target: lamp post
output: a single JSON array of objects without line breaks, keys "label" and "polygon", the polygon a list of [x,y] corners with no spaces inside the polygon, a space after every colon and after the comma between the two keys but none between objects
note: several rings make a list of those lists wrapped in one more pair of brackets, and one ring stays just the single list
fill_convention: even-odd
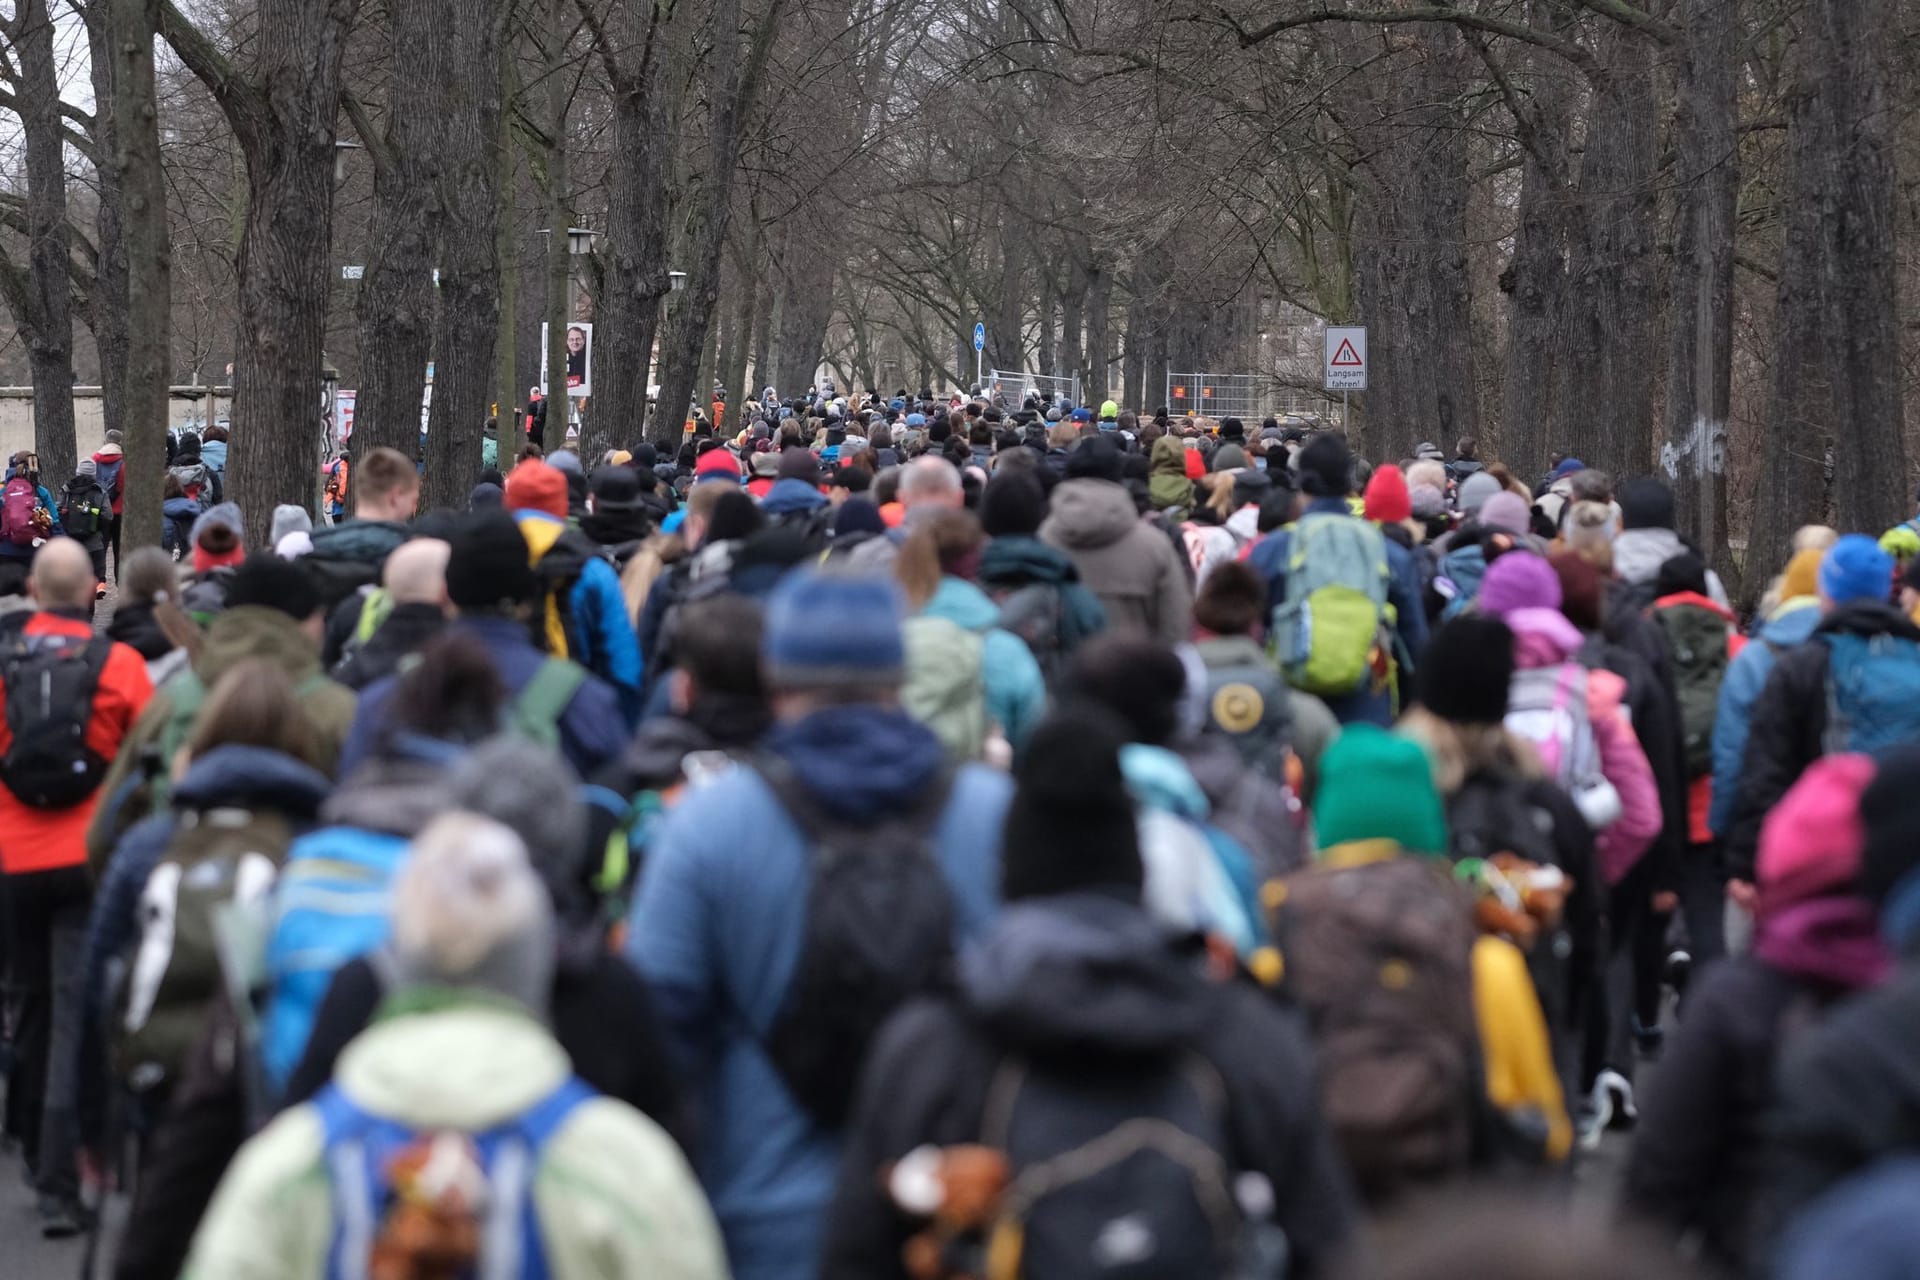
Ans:
[{"label": "lamp post", "polygon": [[669,270],[667,274],[669,286],[669,292],[675,293],[683,291],[686,287],[688,275],[685,271]]},{"label": "lamp post", "polygon": [[336,184],[344,180],[346,155],[351,151],[364,149],[363,144],[353,141],[336,139],[334,146],[334,159],[333,176]]}]

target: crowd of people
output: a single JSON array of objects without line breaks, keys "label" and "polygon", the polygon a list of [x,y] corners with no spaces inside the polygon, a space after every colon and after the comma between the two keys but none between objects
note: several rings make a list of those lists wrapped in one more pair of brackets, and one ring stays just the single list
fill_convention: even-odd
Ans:
[{"label": "crowd of people", "polygon": [[[593,459],[501,438],[464,511],[420,511],[416,462],[385,448],[355,458],[331,522],[289,506],[252,521],[225,492],[225,428],[171,450],[164,538],[119,557],[126,476],[111,438],[57,495],[20,454],[0,493],[0,657],[0,960],[6,974],[4,1137],[22,1152],[47,1236],[89,1235],[93,1274],[129,1277],[1034,1277],[1908,1275],[1920,1231],[1903,1207],[1920,1149],[1920,519],[1878,537],[1814,527],[1739,601],[1679,533],[1670,488],[1563,459],[1530,483],[1461,441],[1370,465],[1339,432],[1027,401],[836,395],[829,386],[784,403],[770,391],[722,438],[701,417],[677,453],[643,444]],[[1615,1232],[1570,1212],[1579,1170],[1612,1131],[1625,1153]],[[93,612],[110,568],[118,591],[104,627]]]}]

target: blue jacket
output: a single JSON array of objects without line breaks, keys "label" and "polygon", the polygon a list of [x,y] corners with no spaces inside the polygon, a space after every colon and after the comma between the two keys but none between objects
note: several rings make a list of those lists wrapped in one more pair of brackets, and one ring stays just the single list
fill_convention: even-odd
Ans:
[{"label": "blue jacket", "polygon": [[[841,1151],[840,1135],[820,1129],[793,1101],[758,1041],[779,1013],[800,954],[809,884],[808,850],[800,832],[759,776],[741,769],[693,790],[665,816],[637,883],[626,953],[650,983],[690,1082],[699,1090],[703,1114],[693,1157],[721,1227],[735,1280],[809,1280],[817,1274],[825,1212],[835,1187]],[[775,728],[763,743],[833,810],[855,822],[903,804],[942,769],[942,749],[933,734],[895,709],[835,707]],[[1012,791],[1008,777],[983,766],[962,767],[935,833],[937,854],[953,894],[957,943],[981,935],[995,914],[1002,826]]]},{"label": "blue jacket", "polygon": [[1753,709],[1774,667],[1778,651],[1790,649],[1809,640],[1822,615],[1816,599],[1805,597],[1784,602],[1757,628],[1750,641],[1728,666],[1720,689],[1713,734],[1713,789],[1708,825],[1715,836],[1725,838],[1732,825]]},{"label": "blue jacket", "polygon": [[[641,708],[642,664],[638,641],[620,588],[619,575],[608,561],[597,558],[588,561],[568,597],[581,651],[569,656],[615,688],[628,728],[638,723]],[[562,523],[543,512],[522,510],[512,513],[522,525],[531,521]]]},{"label": "blue jacket", "polygon": [[[620,703],[612,687],[591,674],[574,696],[559,723],[560,751],[580,777],[589,777],[622,752],[628,737]],[[510,696],[517,696],[546,660],[546,655],[532,644],[523,623],[507,618],[482,616],[455,619],[447,630],[477,638],[486,649]],[[359,765],[381,753],[382,739],[389,727],[388,707],[400,677],[389,676],[370,685],[359,697],[354,719],[341,753],[336,775],[345,779]]]},{"label": "blue jacket", "polygon": [[788,477],[776,481],[761,502],[762,509],[770,518],[797,512],[810,512],[828,505],[828,499],[814,486],[802,479]]},{"label": "blue jacket", "polygon": [[209,470],[223,479],[228,457],[228,442],[216,440],[202,442],[201,448],[201,461]]},{"label": "blue jacket", "polygon": [[922,611],[926,616],[942,618],[983,637],[983,670],[987,711],[1016,751],[1020,750],[1045,712],[1047,699],[1043,675],[1037,661],[1022,639],[1000,628],[1000,610],[980,588],[962,579],[946,576]]}]

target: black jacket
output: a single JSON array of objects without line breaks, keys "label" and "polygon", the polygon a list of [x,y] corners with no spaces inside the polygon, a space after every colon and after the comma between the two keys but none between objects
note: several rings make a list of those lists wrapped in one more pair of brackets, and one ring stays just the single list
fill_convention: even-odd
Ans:
[{"label": "black jacket", "polygon": [[1732,1274],[1741,1274],[1756,1238],[1754,1213],[1762,1186],[1767,1152],[1765,1121],[1774,1096],[1774,1071],[1784,1033],[1813,1018],[1840,993],[1746,957],[1711,965],[1689,990],[1684,1017],[1643,1100],[1626,1174],[1625,1202],[1637,1214],[1670,1230],[1674,1237],[1699,1232],[1706,1255]]},{"label": "black jacket", "polygon": [[357,692],[394,673],[403,659],[418,652],[445,628],[448,619],[436,604],[396,604],[387,617],[367,640],[356,648],[351,648],[332,671],[332,679]]},{"label": "black jacket", "polygon": [[165,656],[176,647],[162,631],[154,614],[154,605],[150,603],[128,603],[116,607],[107,628],[108,637],[132,647],[145,659],[150,661]]},{"label": "black jacket", "polygon": [[583,516],[579,523],[580,531],[595,543],[613,551],[615,562],[623,565],[640,543],[654,531],[655,519],[651,511],[642,506],[638,509],[596,512]]},{"label": "black jacket", "polygon": [[1030,1073],[1061,1081],[1164,1068],[1172,1055],[1195,1052],[1220,1073],[1226,1088],[1231,1155],[1240,1171],[1264,1173],[1275,1190],[1274,1218],[1290,1242],[1292,1276],[1321,1275],[1354,1232],[1355,1212],[1347,1177],[1318,1108],[1313,1060],[1303,1026],[1251,986],[1215,982],[1134,903],[1086,893],[1010,905],[990,933],[963,957],[957,996],[912,1004],[888,1023],[868,1060],[848,1131],[840,1179],[829,1213],[822,1280],[875,1280],[904,1276],[900,1248],[917,1226],[894,1208],[878,1180],[879,1170],[919,1146],[979,1142],[988,1092],[1003,1059],[1018,1055]]},{"label": "black jacket", "polygon": [[1643,617],[1616,614],[1610,606],[1603,634],[1590,638],[1577,657],[1586,666],[1611,671],[1626,682],[1623,704],[1649,764],[1661,802],[1663,825],[1643,860],[1644,869],[1634,868],[1656,891],[1677,889],[1681,862],[1687,848],[1689,829],[1688,789],[1679,706],[1666,642],[1656,626]]},{"label": "black jacket", "polygon": [[1890,605],[1876,601],[1853,601],[1837,607],[1817,626],[1810,641],[1778,655],[1767,682],[1752,709],[1738,797],[1727,839],[1726,860],[1732,877],[1752,881],[1762,822],[1809,764],[1825,754],[1828,713],[1828,677],[1831,651],[1819,637],[1832,634],[1891,635],[1920,645],[1920,629]]}]

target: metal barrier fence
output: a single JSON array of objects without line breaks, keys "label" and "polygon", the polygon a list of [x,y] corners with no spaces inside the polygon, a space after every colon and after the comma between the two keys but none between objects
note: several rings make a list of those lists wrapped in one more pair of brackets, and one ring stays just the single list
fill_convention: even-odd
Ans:
[{"label": "metal barrier fence", "polygon": [[1310,424],[1343,426],[1341,401],[1318,388],[1320,369],[1308,361],[1298,369],[1284,369],[1272,374],[1222,373],[1167,373],[1165,403],[1175,416],[1190,414],[1215,419],[1238,417],[1253,427],[1266,416],[1303,418]]},{"label": "metal barrier fence", "polygon": [[989,396],[997,394],[1017,409],[1030,391],[1051,392],[1057,397],[1064,396],[1074,405],[1080,405],[1080,379],[1076,376],[1054,376],[995,369],[987,371],[986,386]]}]

